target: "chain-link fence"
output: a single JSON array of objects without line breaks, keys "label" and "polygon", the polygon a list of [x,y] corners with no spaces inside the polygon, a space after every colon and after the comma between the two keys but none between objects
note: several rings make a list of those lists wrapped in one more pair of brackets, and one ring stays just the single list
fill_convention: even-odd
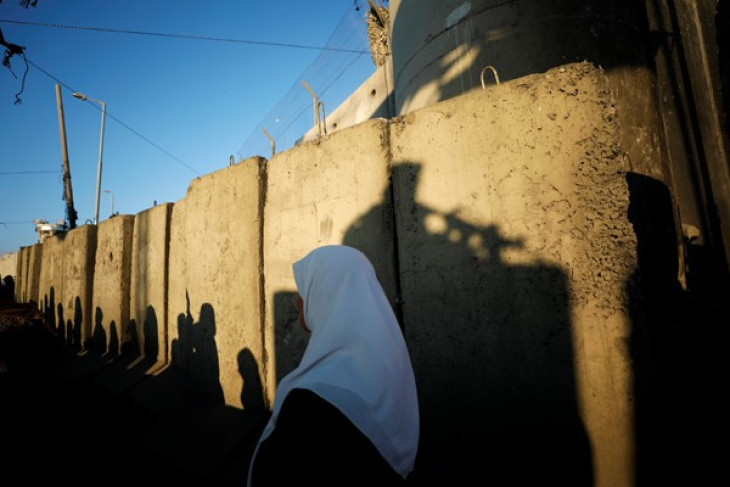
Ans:
[{"label": "chain-link fence", "polygon": [[376,70],[370,51],[367,27],[368,8],[350,8],[336,27],[323,49],[311,64],[305,69],[282,98],[247,137],[237,152],[240,159],[245,159],[256,155],[268,158],[275,152],[280,152],[295,146],[305,133],[315,126],[316,116],[323,122],[327,113],[338,106]]}]

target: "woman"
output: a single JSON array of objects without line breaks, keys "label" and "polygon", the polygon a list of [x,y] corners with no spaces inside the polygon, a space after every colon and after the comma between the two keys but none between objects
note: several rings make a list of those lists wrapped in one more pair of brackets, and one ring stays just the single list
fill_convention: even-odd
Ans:
[{"label": "woman", "polygon": [[404,338],[371,264],[361,251],[345,246],[325,246],[316,249],[292,266],[298,293],[297,299],[300,323],[311,335],[300,365],[283,379],[277,389],[272,415],[256,447],[248,474],[248,486],[281,485],[292,480],[308,485],[400,485],[413,468],[419,437],[419,418],[415,380]]}]

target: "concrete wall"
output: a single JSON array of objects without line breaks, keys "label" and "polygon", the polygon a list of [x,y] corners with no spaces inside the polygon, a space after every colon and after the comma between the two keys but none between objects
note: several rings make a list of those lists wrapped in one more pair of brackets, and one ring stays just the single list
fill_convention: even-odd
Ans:
[{"label": "concrete wall", "polygon": [[168,359],[167,338],[168,321],[167,316],[167,305],[170,223],[173,204],[166,203],[136,214],[134,221],[132,244],[130,282],[130,330],[136,343],[136,353],[143,359],[149,361],[150,365],[166,363]]},{"label": "concrete wall", "polygon": [[17,271],[18,260],[19,252],[13,252],[15,253],[10,253],[0,256],[0,280],[6,276],[11,276],[15,279]]},{"label": "concrete wall", "polygon": [[95,256],[92,304],[93,314],[93,342],[91,349],[114,356],[121,352],[121,347],[130,344],[132,337],[129,325],[130,279],[134,215],[118,215],[99,223]]},{"label": "concrete wall", "polygon": [[27,265],[29,252],[28,247],[21,247],[18,252],[17,255],[16,267],[15,297],[16,302],[27,302],[25,289],[28,285],[27,272]]},{"label": "concrete wall", "polygon": [[244,384],[244,378],[250,377],[249,382],[261,382],[259,375],[265,361],[261,329],[260,240],[262,175],[264,159],[254,158],[192,181],[179,212],[176,204],[172,215],[170,253],[170,289],[168,314],[171,324],[177,320],[177,330],[171,328],[168,336],[172,363],[186,371],[200,393],[219,399],[230,405],[242,406],[245,388],[254,384]]},{"label": "concrete wall", "polygon": [[64,239],[63,264],[63,283],[61,296],[57,295],[59,307],[58,311],[63,313],[63,317],[59,316],[59,325],[64,327],[66,344],[79,350],[83,348],[85,342],[92,337],[92,322],[93,314],[91,301],[94,270],[94,262],[97,245],[97,226],[85,225],[66,232]]},{"label": "concrete wall", "polygon": [[25,274],[26,272],[25,280],[26,284],[25,289],[26,302],[30,302],[41,303],[42,296],[40,294],[40,278],[44,248],[42,244],[35,244],[32,246],[28,247],[28,251]]},{"label": "concrete wall", "polygon": [[[57,331],[61,340],[65,339],[65,330],[63,326],[63,306],[62,302],[64,282],[64,244],[65,234],[59,234],[48,238],[42,243],[41,261],[38,284],[39,305],[44,314],[47,321],[52,328]],[[29,275],[31,274],[34,260],[32,256],[29,262]]]},{"label": "concrete wall", "polygon": [[395,277],[393,254],[392,206],[389,189],[388,153],[388,129],[385,120],[374,120],[336,133],[276,155],[267,165],[267,187],[264,215],[263,251],[265,275],[266,329],[266,345],[271,366],[267,367],[267,391],[271,402],[276,383],[298,364],[306,344],[306,337],[297,324],[297,315],[292,299],[296,291],[291,265],[317,246],[344,243],[361,249],[372,261],[378,276],[392,302],[396,300]]},{"label": "concrete wall", "polygon": [[[148,320],[148,309],[154,309],[159,341],[166,321],[169,368],[183,372],[198,393],[237,408],[257,410],[271,405],[278,380],[296,365],[307,342],[294,323],[292,263],[320,244],[343,243],[362,249],[372,260],[378,276],[402,322],[417,377],[422,418],[422,447],[417,473],[425,480],[468,482],[472,476],[485,476],[485,458],[489,459],[488,475],[495,480],[536,481],[536,477],[599,485],[631,485],[634,468],[634,362],[649,358],[629,356],[629,343],[637,344],[632,328],[640,325],[627,289],[637,265],[637,240],[631,205],[630,166],[651,162],[651,148],[627,147],[627,127],[637,127],[614,89],[616,80],[591,63],[578,63],[510,81],[427,107],[395,119],[369,121],[280,153],[268,161],[256,157],[194,180],[183,200],[138,214],[113,217],[98,226],[93,278],[94,333],[104,352],[146,347],[145,325],[135,341],[130,321]],[[44,242],[40,291],[68,297],[70,266],[63,266],[74,232]]]},{"label": "concrete wall", "polygon": [[585,62],[523,78],[414,112],[393,121],[392,132],[396,216],[406,333],[418,381],[426,448],[449,444],[449,450],[430,457],[451,456],[457,471],[468,472],[475,462],[474,450],[494,461],[489,475],[522,483],[534,480],[535,470],[517,468],[523,462],[561,473],[569,484],[609,478],[617,485],[629,485],[632,477],[631,380],[627,343],[630,332],[625,288],[636,263],[636,238],[628,218],[629,192],[612,97],[602,71]]}]

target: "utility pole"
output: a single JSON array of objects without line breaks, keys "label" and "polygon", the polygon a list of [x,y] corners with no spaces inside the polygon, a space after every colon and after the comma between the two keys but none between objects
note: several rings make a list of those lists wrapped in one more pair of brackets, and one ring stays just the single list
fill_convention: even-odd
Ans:
[{"label": "utility pole", "polygon": [[71,181],[70,168],[68,156],[63,108],[61,94],[61,87],[59,83],[55,85],[56,93],[60,132],[62,154],[63,166],[64,196],[67,207],[67,216],[70,230],[76,228],[77,215],[73,203],[73,195]]}]

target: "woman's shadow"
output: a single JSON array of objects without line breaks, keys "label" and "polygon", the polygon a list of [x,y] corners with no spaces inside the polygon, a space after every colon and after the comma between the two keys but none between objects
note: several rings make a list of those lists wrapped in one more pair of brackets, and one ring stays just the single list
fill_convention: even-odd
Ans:
[{"label": "woman's shadow", "polygon": [[[381,203],[358,218],[346,232],[343,243],[360,249],[373,260],[378,275],[401,321],[415,371],[421,412],[421,442],[416,467],[409,479],[413,485],[439,484],[462,485],[478,480],[481,485],[533,485],[556,482],[562,485],[591,485],[593,477],[590,444],[578,412],[567,277],[562,269],[546,263],[520,264],[505,262],[506,251],[528,253],[520,239],[505,238],[496,224],[481,225],[462,218],[458,210],[443,212],[419,202],[416,196],[422,166],[412,163],[393,166],[391,187],[386,189]],[[392,255],[391,263],[374,257]]]}]

